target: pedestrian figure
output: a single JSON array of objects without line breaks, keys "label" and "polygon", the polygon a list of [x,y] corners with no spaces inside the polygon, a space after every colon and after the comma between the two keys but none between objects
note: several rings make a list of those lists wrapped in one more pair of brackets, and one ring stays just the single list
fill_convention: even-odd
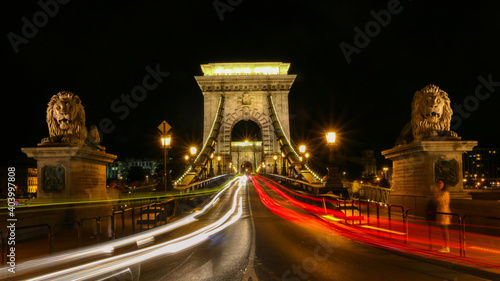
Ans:
[{"label": "pedestrian figure", "polygon": [[440,214],[439,213],[452,213],[449,206],[450,202],[450,195],[443,180],[437,180],[436,183],[436,189],[434,195],[434,200],[436,204],[436,210],[438,214],[436,214],[436,223],[441,226],[441,230],[443,237],[444,243],[444,247],[438,251],[442,252],[450,252],[449,243],[449,233],[448,228],[451,219],[450,215]]}]

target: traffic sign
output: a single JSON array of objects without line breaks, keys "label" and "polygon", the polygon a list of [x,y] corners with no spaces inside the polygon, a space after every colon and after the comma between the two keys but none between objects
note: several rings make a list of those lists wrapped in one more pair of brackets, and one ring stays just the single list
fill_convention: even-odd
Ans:
[{"label": "traffic sign", "polygon": [[172,128],[171,127],[168,123],[167,121],[163,121],[158,127],[158,129],[163,133],[161,134],[165,134],[169,132],[168,131]]}]

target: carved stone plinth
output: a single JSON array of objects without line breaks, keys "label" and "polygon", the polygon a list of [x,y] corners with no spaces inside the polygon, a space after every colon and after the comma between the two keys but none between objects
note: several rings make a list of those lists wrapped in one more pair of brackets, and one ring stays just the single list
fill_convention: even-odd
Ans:
[{"label": "carved stone plinth", "polygon": [[462,156],[464,152],[470,151],[477,145],[477,141],[461,141],[429,140],[400,145],[388,150],[382,151],[382,156],[393,161],[393,192],[391,192],[391,197],[411,196],[418,197],[428,197],[432,195],[435,187],[435,181],[443,178],[452,197],[459,197],[464,195],[463,188],[462,161]]},{"label": "carved stone plinth", "polygon": [[38,146],[40,147],[22,148],[22,150],[29,157],[37,159],[38,177],[38,183],[37,200],[48,202],[68,202],[107,199],[106,188],[106,165],[114,161],[117,156],[98,150],[87,147],[63,146]]}]

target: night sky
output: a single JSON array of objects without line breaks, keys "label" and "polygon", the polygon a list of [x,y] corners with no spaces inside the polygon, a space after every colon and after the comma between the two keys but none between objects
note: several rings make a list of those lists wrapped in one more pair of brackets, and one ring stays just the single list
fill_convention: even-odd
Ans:
[{"label": "night sky", "polygon": [[[500,97],[500,1],[393,1],[249,1],[224,0],[210,1],[138,1],[124,3],[119,1],[70,1],[64,5],[51,0],[50,14],[44,19],[43,8],[35,1],[7,1],[1,11],[3,68],[2,83],[2,165],[14,165],[22,147],[36,146],[48,133],[45,117],[46,104],[58,91],[71,91],[80,97],[86,110],[87,126],[100,123],[103,118],[110,118],[115,130],[103,134],[103,144],[109,152],[121,157],[159,157],[161,152],[156,127],[165,119],[173,126],[173,146],[181,153],[191,144],[202,144],[203,96],[193,76],[202,75],[200,64],[220,62],[272,61],[291,63],[289,73],[298,75],[289,95],[292,138],[296,143],[307,143],[318,157],[324,150],[324,129],[333,128],[339,132],[342,152],[354,155],[363,149],[374,149],[379,156],[381,151],[392,147],[401,130],[410,119],[410,107],[414,92],[429,84],[437,85],[449,94],[452,104],[462,105],[467,101],[468,115],[455,130],[464,140],[478,140],[481,147],[500,147],[499,113]],[[111,110],[111,105],[142,82],[148,67],[170,73],[133,108],[129,108],[128,114]],[[371,24],[370,36],[347,60],[339,46],[343,42],[355,48],[356,27],[362,30],[374,19],[374,14],[380,14],[385,26]],[[475,89],[481,84],[479,76],[492,81],[490,87],[482,86],[481,99],[475,98]],[[40,26],[36,31],[23,29],[26,20],[33,24],[33,15]],[[394,11],[388,20],[387,15],[388,6]]]}]

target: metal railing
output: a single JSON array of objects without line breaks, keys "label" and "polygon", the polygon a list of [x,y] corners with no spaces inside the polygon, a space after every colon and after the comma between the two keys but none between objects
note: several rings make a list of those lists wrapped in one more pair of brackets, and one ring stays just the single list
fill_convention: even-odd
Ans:
[{"label": "metal railing", "polygon": [[[376,221],[377,231],[385,231],[381,228],[381,217],[380,210],[384,208],[387,212],[387,218],[388,238],[393,239],[393,234],[402,235],[406,245],[408,242],[410,233],[409,220],[409,212],[412,211],[416,213],[429,214],[449,215],[457,218],[458,224],[458,241],[460,253],[460,257],[466,257],[466,226],[465,222],[467,217],[477,217],[492,220],[500,221],[500,217],[469,215],[468,214],[462,215],[455,213],[447,213],[432,211],[427,211],[405,208],[404,206],[375,202],[373,200],[359,199],[344,200],[344,199],[329,200],[329,202],[335,202],[337,209],[343,211],[344,216],[341,220],[354,226],[354,221],[359,221],[359,226],[363,225],[362,220],[365,220],[368,225],[371,223],[371,208],[376,208]],[[295,194],[288,194],[297,199],[311,205],[318,205],[317,201],[310,198],[314,194],[309,194],[305,196]],[[402,231],[393,231],[393,221],[395,213],[394,209],[399,209],[397,213],[401,215]],[[428,251],[432,250],[432,226],[437,225],[436,222],[427,220],[428,230]],[[284,179],[287,183],[297,182],[297,180],[289,179],[284,177],[272,175]],[[354,216],[354,209],[359,211],[359,216]],[[326,205],[323,197],[320,203],[323,202],[323,206],[326,210]],[[351,217],[347,216],[349,210],[351,210]],[[300,183],[306,185],[306,183]],[[288,193],[286,190],[282,190]]]},{"label": "metal railing", "polygon": [[289,185],[294,186],[295,189],[297,189],[317,195],[321,193],[320,191],[322,190],[326,190],[328,189],[321,184],[317,184],[311,183],[304,181],[283,176],[275,174],[266,174],[266,177],[280,180],[285,183]]},{"label": "metal railing", "polygon": [[355,193],[352,188],[354,183],[350,182],[343,182],[348,188],[350,196],[354,198],[355,197],[368,200],[372,202],[376,202],[385,204],[389,204],[389,195],[392,189],[383,187],[366,184],[360,184],[359,189]]}]

